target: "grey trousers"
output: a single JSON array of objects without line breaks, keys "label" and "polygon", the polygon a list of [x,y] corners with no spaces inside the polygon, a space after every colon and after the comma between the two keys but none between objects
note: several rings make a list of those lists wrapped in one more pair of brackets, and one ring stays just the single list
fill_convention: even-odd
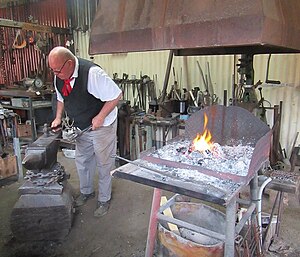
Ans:
[{"label": "grey trousers", "polygon": [[98,170],[98,188],[99,192],[98,197],[98,201],[105,202],[111,199],[112,178],[110,173],[115,164],[115,158],[110,157],[116,153],[117,139],[116,133],[117,129],[117,120],[112,124],[105,127],[101,127],[96,130],[83,133],[76,141],[75,161],[80,182],[80,192],[84,194],[89,194],[94,192],[94,181],[95,171]]}]

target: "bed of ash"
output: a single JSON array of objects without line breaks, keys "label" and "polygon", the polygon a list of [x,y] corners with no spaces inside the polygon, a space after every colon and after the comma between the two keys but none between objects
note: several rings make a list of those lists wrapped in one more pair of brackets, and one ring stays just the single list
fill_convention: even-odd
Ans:
[{"label": "bed of ash", "polygon": [[242,144],[231,146],[222,146],[217,143],[213,143],[212,149],[201,152],[195,150],[194,151],[190,140],[182,139],[182,140],[174,142],[163,147],[150,154],[154,157],[171,161],[184,163],[184,164],[196,166],[220,172],[228,173],[243,176],[247,175],[251,159],[254,149],[251,145],[242,145]]},{"label": "bed of ash", "polygon": [[[186,139],[172,142],[151,153],[150,156],[157,158],[175,162],[181,162],[181,163],[198,167],[202,167],[210,170],[243,176],[247,176],[252,155],[254,150],[254,146],[238,144],[233,146],[222,146],[217,143],[213,143],[213,148],[209,151],[200,152],[191,148],[191,141]],[[230,180],[226,180],[203,174],[196,169],[173,168],[165,165],[151,163],[144,160],[139,160],[140,163],[153,169],[159,170],[171,175],[171,176],[187,182],[192,181],[196,181],[217,187],[222,188],[226,191],[234,191],[241,185]]]},{"label": "bed of ash", "polygon": [[[168,179],[176,179],[183,182],[190,182],[200,184],[206,187],[210,186],[214,188],[218,188],[225,192],[230,194],[233,193],[240,188],[241,184],[231,180],[221,179],[201,173],[197,170],[170,167],[165,165],[161,165],[149,162],[144,160],[139,159],[134,161],[138,166],[141,165],[144,167],[159,171],[165,174],[164,181],[168,181]],[[157,175],[159,174],[155,174],[155,176]]]}]

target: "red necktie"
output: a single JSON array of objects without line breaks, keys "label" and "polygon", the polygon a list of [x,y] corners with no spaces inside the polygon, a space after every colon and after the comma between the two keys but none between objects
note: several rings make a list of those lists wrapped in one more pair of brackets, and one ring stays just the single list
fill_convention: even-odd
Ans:
[{"label": "red necktie", "polygon": [[70,82],[75,78],[72,78],[64,80],[64,85],[62,89],[63,96],[68,96],[72,90],[72,88]]}]

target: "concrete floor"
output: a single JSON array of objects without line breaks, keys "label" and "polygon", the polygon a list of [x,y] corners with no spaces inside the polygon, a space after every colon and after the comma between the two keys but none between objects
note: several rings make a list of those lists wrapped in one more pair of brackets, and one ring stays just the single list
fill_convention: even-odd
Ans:
[{"label": "concrete floor", "polygon": [[[109,257],[133,256],[138,257],[144,256],[144,250],[146,245],[147,231],[151,205],[153,188],[137,184],[129,181],[113,179],[113,190],[111,207],[107,215],[101,218],[95,218],[93,214],[96,204],[96,198],[89,200],[87,204],[77,209],[75,214],[72,228],[68,236],[62,242],[55,242],[41,243],[37,242],[29,243],[25,243],[17,242],[11,235],[9,220],[11,211],[18,198],[17,190],[22,184],[22,182],[17,182],[1,187],[0,192],[0,251],[0,257],[12,256],[21,257],[55,257]],[[59,161],[65,168],[66,172],[71,174],[69,182],[73,188],[75,193],[79,193],[78,177],[76,172],[74,160],[65,158],[60,152],[57,157]]]},{"label": "concrete floor", "polygon": [[[30,242],[25,243],[15,240],[11,233],[9,221],[11,211],[18,198],[18,189],[22,184],[22,182],[14,182],[0,188],[0,257],[140,257],[144,256],[150,212],[152,198],[153,188],[129,181],[118,179],[113,179],[113,191],[111,207],[107,215],[101,218],[94,218],[93,214],[96,204],[96,198],[91,200],[84,206],[78,209],[75,216],[72,228],[68,236],[64,240],[57,242]],[[300,209],[297,198],[296,200],[293,195],[288,195],[286,198],[284,211],[279,240],[273,246],[273,251],[268,253],[267,256],[300,256],[300,224],[299,220],[300,214]],[[79,193],[78,184],[78,180],[74,160],[65,158],[62,153],[58,153],[58,159],[64,167],[66,171],[72,175],[69,181],[75,192]],[[269,209],[272,205],[272,192],[271,197],[264,199],[265,208]],[[168,191],[164,193],[171,195]]]}]

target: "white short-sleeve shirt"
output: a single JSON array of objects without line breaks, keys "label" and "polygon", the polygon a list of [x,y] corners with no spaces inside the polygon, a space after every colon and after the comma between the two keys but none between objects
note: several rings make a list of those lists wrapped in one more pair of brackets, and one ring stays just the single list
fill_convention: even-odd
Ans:
[{"label": "white short-sleeve shirt", "polygon": [[[88,76],[88,82],[87,86],[88,92],[98,99],[102,101],[110,101],[115,99],[119,96],[122,91],[111,78],[107,75],[105,71],[98,66],[94,66],[90,68]],[[113,123],[117,117],[117,110],[118,112],[117,105],[106,117],[104,121],[103,126],[107,126]],[[78,71],[79,65],[78,58],[75,57],[76,63],[73,75],[71,77],[75,78],[70,83],[72,88],[74,87],[75,81],[78,76]],[[60,93],[57,89],[56,84],[56,77],[54,78],[54,84],[57,96],[57,100],[64,103],[64,100]]]}]

